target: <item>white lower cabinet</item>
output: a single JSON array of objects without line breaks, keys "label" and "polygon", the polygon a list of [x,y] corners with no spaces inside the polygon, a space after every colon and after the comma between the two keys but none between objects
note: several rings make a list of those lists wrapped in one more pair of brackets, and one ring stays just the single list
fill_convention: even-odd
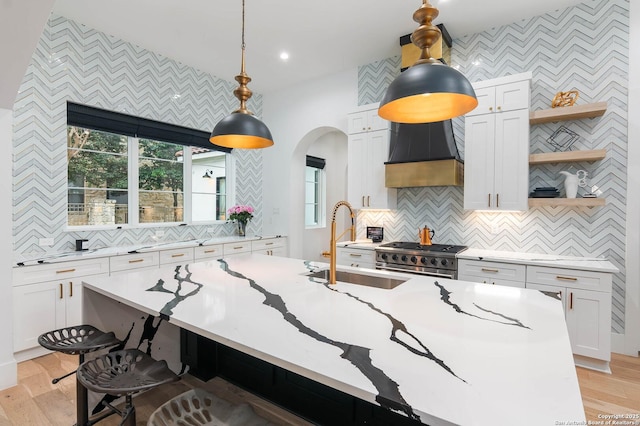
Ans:
[{"label": "white lower cabinet", "polygon": [[223,244],[217,244],[215,245],[199,246],[194,249],[194,258],[196,262],[206,260],[218,259],[223,257]]},{"label": "white lower cabinet", "polygon": [[134,270],[155,269],[159,267],[159,255],[157,251],[151,251],[153,252],[136,253],[114,256],[109,259],[110,265],[110,274],[112,275],[116,273],[122,273]]},{"label": "white lower cabinet", "polygon": [[565,312],[567,326],[572,348],[574,354],[606,361],[610,361],[611,343],[611,291],[612,279],[611,274],[557,268],[528,266],[527,271],[527,288],[556,293],[561,298]]},{"label": "white lower cabinet", "polygon": [[356,267],[375,269],[376,258],[374,250],[350,248],[346,247],[337,247],[336,254],[336,265],[342,265]]},{"label": "white lower cabinet", "polygon": [[282,238],[268,238],[270,239],[253,240],[251,243],[251,249],[252,253],[264,254],[274,256],[287,256],[287,250],[286,239]]},{"label": "white lower cabinet", "polygon": [[526,265],[513,264],[497,262],[479,261],[463,259],[458,259],[458,280],[475,282],[495,285],[499,285],[522,288],[525,288],[526,270]]},{"label": "white lower cabinet", "polygon": [[[104,258],[81,261],[42,265],[16,267],[13,272],[13,341],[14,353],[40,347],[37,340],[40,335],[48,331],[64,327],[82,324],[83,320],[82,311],[82,295],[83,291],[82,278],[87,276],[108,275],[109,269],[109,258]],[[22,356],[16,359],[23,360]]]},{"label": "white lower cabinet", "polygon": [[194,250],[192,246],[187,248],[174,249],[168,250],[164,250],[159,252],[159,265],[179,264],[183,264],[192,263],[194,260]]}]

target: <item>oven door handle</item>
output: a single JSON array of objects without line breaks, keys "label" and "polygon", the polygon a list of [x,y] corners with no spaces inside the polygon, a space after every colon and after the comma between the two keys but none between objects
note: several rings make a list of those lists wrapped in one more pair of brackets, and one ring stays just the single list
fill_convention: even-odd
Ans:
[{"label": "oven door handle", "polygon": [[386,270],[391,271],[402,272],[412,274],[416,274],[420,275],[440,277],[445,278],[454,279],[454,274],[445,274],[433,272],[424,272],[412,270],[408,270],[399,268],[386,267],[388,266],[382,267],[376,265],[376,269],[381,270]]}]

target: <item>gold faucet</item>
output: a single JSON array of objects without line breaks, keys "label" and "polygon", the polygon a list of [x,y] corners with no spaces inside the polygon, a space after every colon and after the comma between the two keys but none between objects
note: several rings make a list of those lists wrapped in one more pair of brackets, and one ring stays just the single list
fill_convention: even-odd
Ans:
[{"label": "gold faucet", "polygon": [[[336,284],[336,241],[343,237],[346,232],[350,230],[351,232],[350,237],[352,242],[356,240],[355,215],[353,208],[347,201],[340,201],[334,206],[331,225],[331,232],[330,247],[329,251],[323,251],[322,256],[330,258],[330,273],[329,284]],[[336,238],[336,214],[340,206],[345,206],[349,210],[351,219],[351,226]]]}]

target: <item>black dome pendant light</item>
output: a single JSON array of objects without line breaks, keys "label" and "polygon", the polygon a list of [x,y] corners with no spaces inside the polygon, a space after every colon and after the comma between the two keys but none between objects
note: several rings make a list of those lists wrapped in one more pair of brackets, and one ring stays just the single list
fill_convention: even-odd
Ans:
[{"label": "black dome pendant light", "polygon": [[401,123],[424,123],[442,121],[462,115],[474,109],[478,103],[473,87],[463,74],[431,57],[430,48],[441,36],[440,29],[432,24],[432,20],[438,16],[438,9],[429,4],[428,0],[423,0],[423,5],[413,13],[413,18],[420,26],[412,33],[411,40],[422,51],[417,62],[399,75],[389,86],[380,104],[378,112],[379,116],[389,121]]},{"label": "black dome pendant light", "polygon": [[229,148],[254,149],[265,148],[274,145],[272,136],[267,126],[253,115],[246,107],[246,101],[252,96],[252,92],[246,85],[252,80],[245,72],[245,0],[242,0],[242,44],[241,73],[234,78],[240,85],[233,92],[236,97],[240,102],[240,108],[221,120],[214,128],[210,138],[210,142],[216,145]]}]

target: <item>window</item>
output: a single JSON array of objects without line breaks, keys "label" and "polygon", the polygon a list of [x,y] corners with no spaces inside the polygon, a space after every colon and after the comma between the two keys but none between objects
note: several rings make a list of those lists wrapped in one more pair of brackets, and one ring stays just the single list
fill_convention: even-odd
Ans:
[{"label": "window", "polygon": [[324,227],[326,223],[325,218],[325,174],[324,172],[325,160],[317,157],[307,156],[305,175],[305,224],[306,228]]},{"label": "window", "polygon": [[69,103],[68,108],[68,226],[96,226],[207,222],[226,219],[226,206],[232,202],[226,183],[228,178],[233,179],[230,150],[216,147],[208,142],[208,133]]}]

